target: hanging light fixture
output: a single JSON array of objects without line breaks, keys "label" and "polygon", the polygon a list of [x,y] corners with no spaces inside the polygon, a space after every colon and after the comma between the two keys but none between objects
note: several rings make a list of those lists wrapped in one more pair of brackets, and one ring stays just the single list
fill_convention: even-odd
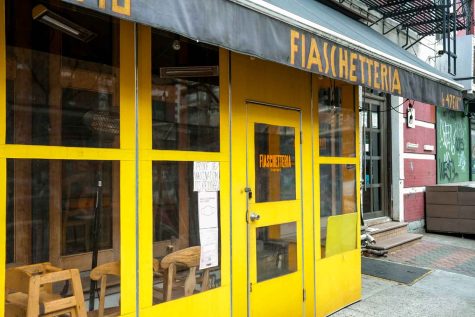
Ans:
[{"label": "hanging light fixture", "polygon": [[89,42],[98,35],[89,30],[83,27],[78,25],[71,21],[53,12],[44,6],[40,4],[35,6],[32,11],[32,15],[33,19],[59,31],[84,42]]}]

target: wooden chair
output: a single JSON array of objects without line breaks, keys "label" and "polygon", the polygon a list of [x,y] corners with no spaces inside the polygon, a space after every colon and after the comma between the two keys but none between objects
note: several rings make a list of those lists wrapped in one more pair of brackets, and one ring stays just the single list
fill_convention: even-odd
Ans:
[{"label": "wooden chair", "polygon": [[[6,271],[5,281],[6,293],[5,316],[10,317],[53,317],[68,314],[72,317],[86,317],[83,293],[78,269],[64,270],[43,273],[41,270],[36,273],[36,269],[40,269],[42,265],[34,267],[13,268]],[[73,292],[72,296],[66,297],[62,297],[52,292],[52,284],[60,282],[65,282],[70,280]]]},{"label": "wooden chair", "polygon": [[120,316],[120,306],[105,309],[105,299],[107,284],[107,279],[108,275],[120,277],[120,262],[111,262],[100,265],[93,269],[90,273],[90,278],[96,281],[100,280],[100,288],[99,307],[97,311],[92,311],[88,312],[88,317],[105,317]]},{"label": "wooden chair", "polygon": [[[168,301],[172,299],[173,291],[175,289],[182,288],[184,296],[192,295],[195,289],[197,282],[201,283],[201,291],[206,291],[209,287],[209,269],[205,269],[199,281],[196,279],[196,271],[200,264],[200,260],[201,246],[195,246],[176,251],[164,257],[159,263],[159,269],[157,261],[154,261],[154,271],[162,271],[164,280],[163,285],[163,289],[154,289],[163,294],[163,301]],[[184,269],[181,273],[185,272],[185,278],[183,279],[177,277],[177,267]]]}]

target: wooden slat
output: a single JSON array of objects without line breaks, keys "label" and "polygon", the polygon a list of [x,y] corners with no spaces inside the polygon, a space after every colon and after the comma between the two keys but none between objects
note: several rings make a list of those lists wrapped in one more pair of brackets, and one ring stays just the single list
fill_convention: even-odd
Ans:
[{"label": "wooden slat", "polygon": [[45,314],[53,312],[55,312],[73,307],[77,305],[77,301],[75,297],[71,296],[72,297],[68,297],[55,300],[51,301],[44,302],[40,304],[40,312],[41,314]]}]

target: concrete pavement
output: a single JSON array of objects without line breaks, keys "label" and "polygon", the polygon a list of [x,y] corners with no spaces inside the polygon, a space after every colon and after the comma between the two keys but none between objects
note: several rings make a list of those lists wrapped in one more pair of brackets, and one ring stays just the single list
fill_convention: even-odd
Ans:
[{"label": "concrete pavement", "polygon": [[363,275],[363,291],[362,300],[330,316],[333,317],[399,317],[475,317],[475,241],[472,237],[465,239],[458,237],[443,235],[425,234],[422,240],[415,244],[390,253],[385,260],[432,269],[430,273],[411,285],[400,284],[396,282]]}]

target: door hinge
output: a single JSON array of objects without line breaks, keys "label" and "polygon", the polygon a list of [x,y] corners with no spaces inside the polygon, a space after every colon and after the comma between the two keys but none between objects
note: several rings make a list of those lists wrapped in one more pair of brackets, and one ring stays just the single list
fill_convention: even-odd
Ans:
[{"label": "door hinge", "polygon": [[252,292],[252,283],[250,283],[249,287],[249,291]]},{"label": "door hinge", "polygon": [[302,141],[303,135],[302,131],[300,131],[300,144],[302,144]]},{"label": "door hinge", "polygon": [[303,289],[303,302],[307,301],[306,300],[306,291],[307,290]]}]

